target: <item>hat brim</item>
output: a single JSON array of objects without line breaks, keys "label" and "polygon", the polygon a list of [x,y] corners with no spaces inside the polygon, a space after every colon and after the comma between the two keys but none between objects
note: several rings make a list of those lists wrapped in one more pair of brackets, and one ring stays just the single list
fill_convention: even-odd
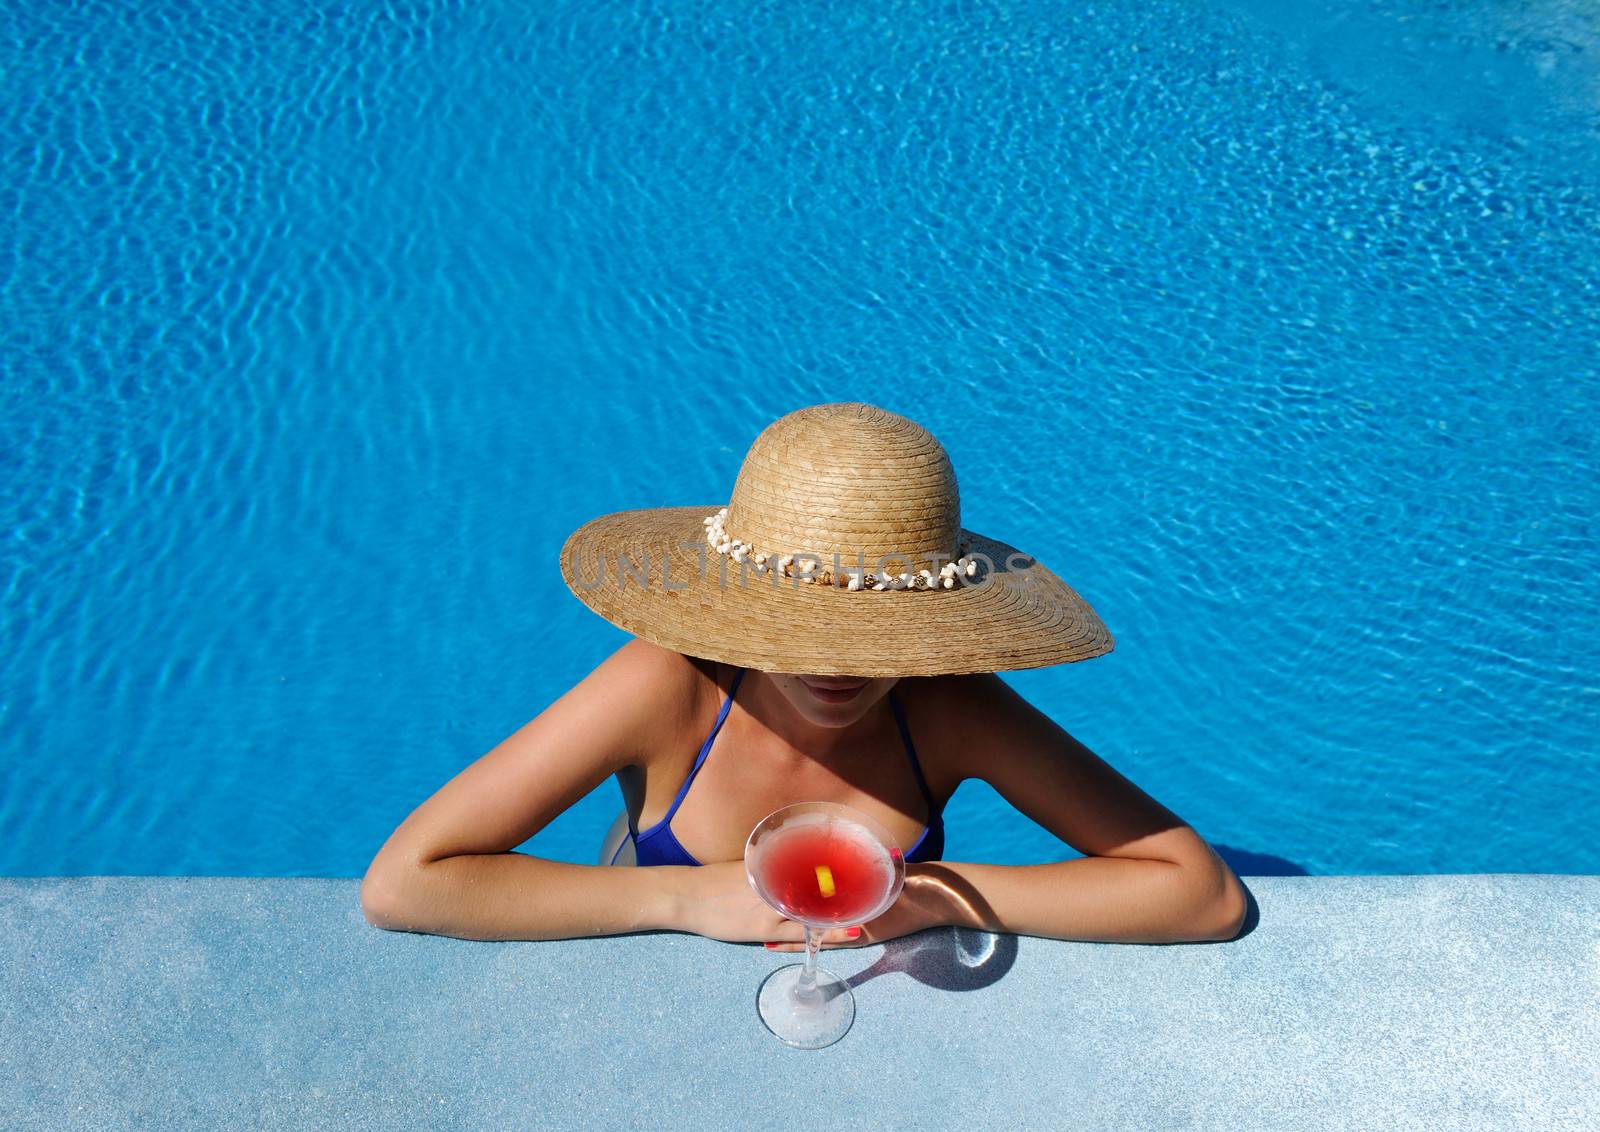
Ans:
[{"label": "hat brim", "polygon": [[569,537],[561,552],[562,579],[581,601],[612,624],[638,637],[686,654],[763,671],[865,677],[938,675],[1027,669],[1092,658],[1112,651],[1113,638],[1091,606],[1049,570],[1006,544],[966,530],[970,554],[985,556],[995,567],[981,582],[938,591],[855,591],[758,573],[709,548],[702,520],[720,505],[619,511],[590,520]]}]

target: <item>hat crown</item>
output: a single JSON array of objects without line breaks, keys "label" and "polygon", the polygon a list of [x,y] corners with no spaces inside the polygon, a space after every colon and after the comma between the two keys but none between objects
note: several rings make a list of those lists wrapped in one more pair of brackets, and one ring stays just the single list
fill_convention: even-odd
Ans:
[{"label": "hat crown", "polygon": [[846,565],[864,561],[870,568],[888,555],[907,563],[906,570],[934,569],[957,556],[961,525],[956,475],[942,446],[926,429],[903,417],[861,402],[812,406],[779,418],[762,431],[745,456],[728,508],[727,534],[770,554],[815,553],[827,561],[836,553]]}]

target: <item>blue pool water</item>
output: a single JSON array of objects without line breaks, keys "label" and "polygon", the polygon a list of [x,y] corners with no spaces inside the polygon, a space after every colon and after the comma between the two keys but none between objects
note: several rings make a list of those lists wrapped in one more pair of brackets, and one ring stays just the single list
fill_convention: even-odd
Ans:
[{"label": "blue pool water", "polygon": [[[968,524],[1034,552],[1095,604],[1119,642],[1108,658],[1014,677],[1018,687],[1253,872],[1599,871],[1600,618],[1596,411],[1600,395],[1600,25],[1588,4],[1351,2],[1311,18],[1290,2],[794,4],[790,2],[365,5],[12,4],[0,16],[0,453],[0,586],[0,873],[356,874],[413,804],[556,697],[623,639],[564,592],[554,556],[570,529],[606,509],[725,500],[744,449],[764,422],[808,402],[866,399],[926,423],[953,454]],[[1063,845],[969,782],[949,810],[951,858],[1014,862],[1065,856]],[[621,799],[608,782],[534,839],[529,851],[586,861]]]}]

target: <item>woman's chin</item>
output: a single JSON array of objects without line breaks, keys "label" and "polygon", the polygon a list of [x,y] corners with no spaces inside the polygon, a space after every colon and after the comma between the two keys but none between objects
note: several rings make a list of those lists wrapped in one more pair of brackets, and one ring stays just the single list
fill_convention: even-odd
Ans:
[{"label": "woman's chin", "polygon": [[895,681],[891,679],[838,676],[807,676],[795,674],[781,674],[775,678],[793,709],[816,726],[835,728],[851,726],[869,712]]},{"label": "woman's chin", "polygon": [[852,684],[841,681],[814,682],[802,676],[800,682],[815,704],[825,707],[836,707],[852,704],[862,696],[871,681],[863,679]]}]

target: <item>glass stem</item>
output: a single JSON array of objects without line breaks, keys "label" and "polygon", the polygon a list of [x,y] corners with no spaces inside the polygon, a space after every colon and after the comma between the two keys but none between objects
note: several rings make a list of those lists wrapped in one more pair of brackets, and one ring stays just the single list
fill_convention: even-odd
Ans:
[{"label": "glass stem", "polygon": [[806,956],[802,972],[795,984],[794,993],[796,999],[809,1003],[817,996],[816,958],[820,945],[821,933],[809,926],[805,926]]}]

